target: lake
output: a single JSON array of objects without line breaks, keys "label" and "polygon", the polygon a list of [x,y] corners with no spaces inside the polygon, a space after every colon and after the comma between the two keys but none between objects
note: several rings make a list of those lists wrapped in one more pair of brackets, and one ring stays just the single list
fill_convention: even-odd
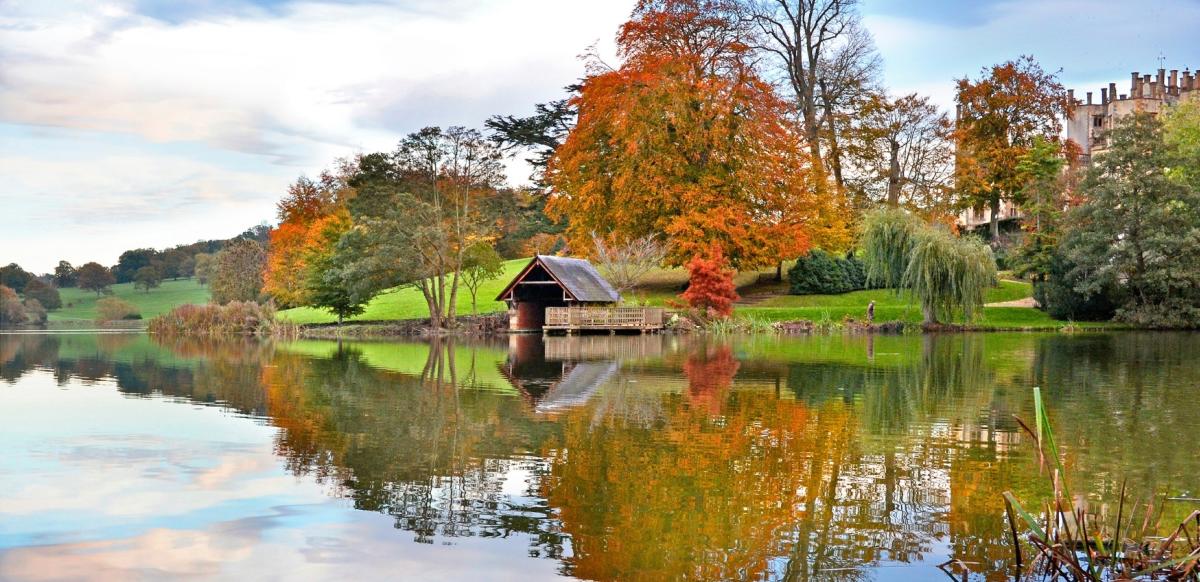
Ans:
[{"label": "lake", "polygon": [[1166,528],[1198,506],[1164,498],[1200,496],[1200,334],[1127,332],[1104,334],[985,334],[803,337],[601,336],[546,338],[522,335],[492,342],[165,341],[137,333],[0,334],[0,580],[297,579],[541,580],[565,577],[594,580],[919,580],[946,579],[936,566],[952,558],[969,565],[976,579],[1009,579],[1012,554],[1001,492],[1009,490],[1033,505],[1050,493],[1033,445],[1015,418],[1032,422],[1032,387],[1041,386],[1072,487],[1099,516],[1112,513],[1123,479],[1134,496],[1160,504]]}]

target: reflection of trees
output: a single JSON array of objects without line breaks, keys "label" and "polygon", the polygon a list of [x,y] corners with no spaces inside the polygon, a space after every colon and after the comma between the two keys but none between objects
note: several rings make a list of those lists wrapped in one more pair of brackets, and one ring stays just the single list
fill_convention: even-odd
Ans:
[{"label": "reflection of trees", "polygon": [[[955,335],[881,339],[871,354],[869,344],[848,340],[837,350],[825,341],[821,357],[807,357],[802,342],[780,343],[788,352],[777,357],[763,339],[754,358],[743,357],[748,344],[679,336],[623,347],[617,338],[559,345],[556,353],[594,358],[586,363],[613,371],[587,390],[572,391],[565,377],[584,367],[571,359],[546,361],[538,340],[522,343],[499,365],[494,353],[446,340],[410,345],[306,343],[307,357],[267,344],[233,341],[158,344],[143,337],[0,336],[0,377],[12,382],[33,368],[88,382],[112,379],[126,395],[169,395],[261,415],[278,428],[276,447],[290,472],[315,478],[362,509],[387,514],[421,543],[462,536],[529,536],[530,553],[561,560],[569,573],[591,579],[705,578],[840,579],[863,577],[873,563],[926,559],[943,545],[978,572],[1006,573],[1009,557],[1000,491],[1010,489],[1034,501],[1044,490],[1029,446],[1020,444],[1011,413],[1029,414],[1029,389],[1042,385],[1076,491],[1093,491],[1098,505],[1112,500],[1122,477],[1129,475],[1131,487],[1200,490],[1194,442],[1200,343],[1184,334],[1051,336]],[[524,397],[495,391],[497,368],[514,383]],[[384,362],[409,374],[382,371],[367,362]],[[604,355],[634,353],[618,367]],[[567,403],[545,411],[548,400]]]},{"label": "reflection of trees", "polygon": [[356,508],[393,515],[397,528],[416,533],[416,541],[432,543],[436,537],[531,535],[534,554],[561,557],[564,543],[548,505],[535,497],[512,497],[501,492],[506,480],[527,472],[535,474],[545,471],[540,461],[521,454],[534,449],[549,425],[533,424],[522,400],[488,391],[459,390],[456,383],[470,372],[459,370],[454,341],[433,341],[421,377],[381,372],[364,365],[353,349],[340,349],[329,359],[277,357],[262,375],[273,420],[282,430],[276,447],[294,473],[314,475],[353,500]]}]

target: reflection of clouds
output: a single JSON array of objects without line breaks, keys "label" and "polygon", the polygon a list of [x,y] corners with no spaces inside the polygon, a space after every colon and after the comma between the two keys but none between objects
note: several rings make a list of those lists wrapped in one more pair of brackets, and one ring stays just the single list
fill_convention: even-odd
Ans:
[{"label": "reflection of clouds", "polygon": [[314,527],[289,527],[290,519],[304,512],[304,508],[275,507],[271,515],[220,522],[198,530],[153,529],[128,538],[21,548],[0,552],[0,580],[60,580],[215,579],[275,580],[280,579],[398,579],[453,580],[503,579],[534,580],[557,578],[555,561],[531,560],[521,552],[527,542],[515,539],[468,540],[453,547],[396,542],[396,533],[384,516],[367,513],[351,513],[349,523],[323,524],[318,532]]},{"label": "reflection of clouds", "polygon": [[161,437],[142,435],[125,437],[88,436],[38,447],[37,456],[49,456],[70,471],[68,476],[61,470],[39,470],[23,476],[0,500],[0,514],[29,515],[54,511],[74,511],[112,516],[154,516],[202,510],[228,502],[303,491],[307,497],[321,498],[319,488],[297,489],[293,479],[280,471],[269,444],[257,447],[236,443],[190,442],[171,442]]}]

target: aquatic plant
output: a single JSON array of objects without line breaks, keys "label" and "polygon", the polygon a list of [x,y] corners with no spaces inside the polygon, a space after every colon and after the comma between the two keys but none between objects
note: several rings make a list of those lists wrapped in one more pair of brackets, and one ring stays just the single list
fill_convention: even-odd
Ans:
[{"label": "aquatic plant", "polygon": [[[1147,499],[1144,505],[1131,502],[1124,481],[1121,487],[1115,520],[1108,522],[1100,516],[1092,515],[1084,503],[1073,500],[1067,482],[1065,470],[1038,387],[1033,389],[1035,420],[1032,427],[1018,416],[1017,421],[1036,445],[1041,467],[1045,468],[1053,491],[1052,499],[1036,509],[1040,516],[1034,514],[1021,503],[1010,490],[1003,493],[1015,559],[1015,578],[1019,580],[1056,580],[1096,582],[1112,580],[1200,580],[1200,509],[1194,510],[1165,537],[1158,537],[1165,499],[1156,506],[1153,499]],[[1020,530],[1024,530],[1024,540],[1033,550],[1030,561],[1026,562]]]}]

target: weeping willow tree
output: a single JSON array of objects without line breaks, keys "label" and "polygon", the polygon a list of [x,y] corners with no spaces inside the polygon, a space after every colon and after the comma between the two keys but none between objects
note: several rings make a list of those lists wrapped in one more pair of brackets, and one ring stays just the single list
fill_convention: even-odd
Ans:
[{"label": "weeping willow tree", "polygon": [[888,208],[872,212],[865,218],[862,242],[864,260],[869,283],[908,292],[920,303],[925,325],[952,320],[957,313],[961,313],[965,321],[970,321],[981,311],[986,290],[995,284],[996,276],[995,260],[989,247],[978,239],[957,237],[945,229],[930,226],[904,210]]}]

